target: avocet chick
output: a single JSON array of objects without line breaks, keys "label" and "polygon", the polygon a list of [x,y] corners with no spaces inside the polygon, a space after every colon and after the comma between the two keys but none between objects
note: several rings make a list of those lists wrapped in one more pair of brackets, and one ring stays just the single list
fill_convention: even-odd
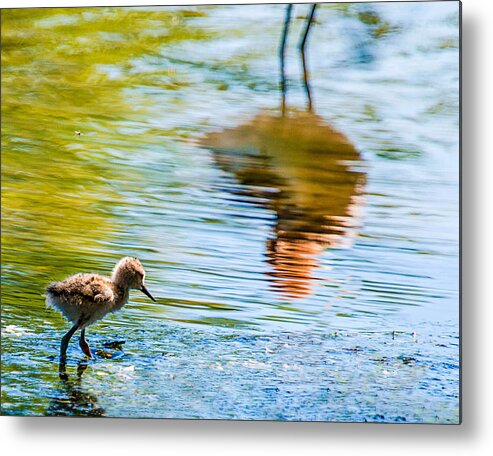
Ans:
[{"label": "avocet chick", "polygon": [[145,271],[141,263],[137,258],[125,257],[118,262],[113,271],[111,278],[96,274],[76,274],[61,281],[50,284],[46,289],[47,294],[46,303],[50,306],[60,311],[73,325],[69,331],[62,338],[60,349],[60,362],[65,362],[68,343],[75,332],[81,328],[79,344],[83,352],[88,358],[92,358],[91,350],[85,338],[85,328],[103,318],[107,313],[114,312],[120,309],[127,303],[130,289],[137,289],[141,291],[154,301],[156,301],[144,285]]}]

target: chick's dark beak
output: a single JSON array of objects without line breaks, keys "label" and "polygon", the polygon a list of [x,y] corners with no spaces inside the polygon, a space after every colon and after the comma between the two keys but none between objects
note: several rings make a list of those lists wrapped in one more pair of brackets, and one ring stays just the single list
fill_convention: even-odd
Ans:
[{"label": "chick's dark beak", "polygon": [[156,302],[156,300],[154,298],[144,285],[142,285],[140,289],[140,291],[141,291],[151,299],[152,301]]}]

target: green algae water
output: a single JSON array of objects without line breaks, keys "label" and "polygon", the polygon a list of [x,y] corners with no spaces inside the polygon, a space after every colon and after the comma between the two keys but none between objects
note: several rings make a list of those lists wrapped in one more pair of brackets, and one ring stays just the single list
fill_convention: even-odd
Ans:
[{"label": "green algae water", "polygon": [[[309,6],[296,5],[287,52],[288,112],[281,117],[278,48],[285,14],[283,5],[126,8],[2,9],[2,414],[19,415],[455,423],[459,422],[459,133],[458,2],[425,3],[320,5],[307,48],[314,112],[307,112],[297,43]],[[65,376],[58,375],[58,342],[69,326],[56,311],[46,309],[43,295],[46,285],[76,272],[109,273],[119,257],[138,256],[147,270],[147,285],[157,303],[134,291],[126,308],[89,328],[87,338],[97,355],[95,361],[85,361],[74,338],[70,346]]]}]

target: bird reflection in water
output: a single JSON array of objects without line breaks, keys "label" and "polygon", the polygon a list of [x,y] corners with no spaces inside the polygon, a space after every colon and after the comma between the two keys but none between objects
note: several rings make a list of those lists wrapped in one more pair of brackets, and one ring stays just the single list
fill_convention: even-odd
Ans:
[{"label": "bird reflection in water", "polygon": [[276,220],[267,243],[267,258],[273,269],[268,273],[273,277],[273,286],[288,297],[300,297],[311,293],[314,272],[318,263],[317,257],[327,248],[340,248],[348,245],[357,225],[358,210],[365,183],[365,174],[356,168],[361,162],[360,155],[346,137],[328,125],[317,115],[306,112],[292,112],[284,116],[261,114],[246,125],[209,134],[204,141],[205,146],[212,150],[216,161],[222,169],[234,175],[240,184],[233,192],[240,196],[274,212]]},{"label": "bird reflection in water", "polygon": [[234,190],[229,190],[274,212],[276,220],[266,246],[267,259],[273,268],[267,273],[272,277],[272,286],[286,297],[297,298],[311,294],[319,256],[326,249],[348,246],[358,224],[358,208],[361,204],[367,175],[361,169],[361,156],[348,139],[313,112],[313,95],[310,86],[306,47],[317,7],[315,3],[310,9],[298,46],[302,65],[304,87],[307,100],[306,112],[286,109],[286,96],[289,85],[285,73],[285,62],[287,38],[293,5],[287,5],[279,51],[281,103],[280,113],[263,113],[244,125],[208,135],[203,144],[213,152],[215,160],[222,169],[235,176],[241,185]]},{"label": "bird reflection in water", "polygon": [[77,368],[77,373],[75,378],[71,379],[67,373],[66,363],[59,363],[59,370],[60,384],[55,397],[52,397],[45,415],[52,416],[80,416],[97,417],[104,416],[105,411],[98,403],[97,397],[85,391],[81,385],[82,375],[88,366],[87,362],[79,362]]}]

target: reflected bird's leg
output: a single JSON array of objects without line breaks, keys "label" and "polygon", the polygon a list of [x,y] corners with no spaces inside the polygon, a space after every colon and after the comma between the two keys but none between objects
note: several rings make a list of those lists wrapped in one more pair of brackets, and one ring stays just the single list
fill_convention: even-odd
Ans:
[{"label": "reflected bird's leg", "polygon": [[77,368],[77,378],[80,380],[84,372],[87,368],[88,366],[87,362],[83,361],[85,362],[79,362]]},{"label": "reflected bird's leg", "polygon": [[60,380],[63,382],[67,381],[68,380],[68,376],[66,372],[66,365],[65,361],[60,361],[58,371]]},{"label": "reflected bird's leg", "polygon": [[89,345],[86,340],[85,337],[85,328],[81,330],[81,332],[79,340],[79,345],[82,350],[87,357],[91,359],[93,358],[92,354],[91,353]]},{"label": "reflected bird's leg", "polygon": [[285,54],[287,39],[291,17],[292,10],[293,4],[287,4],[286,12],[282,37],[281,44],[279,51],[280,62],[281,76],[281,81],[282,105],[281,109],[283,117],[285,115],[286,105],[286,91],[287,93],[285,70]]},{"label": "reflected bird's leg", "polygon": [[73,335],[77,330],[80,326],[81,324],[78,320],[67,333],[62,337],[60,349],[60,364],[64,364],[66,361],[66,353],[69,341]]},{"label": "reflected bird's leg", "polygon": [[300,50],[301,54],[303,71],[304,75],[304,82],[305,90],[307,95],[308,103],[308,109],[311,113],[313,107],[312,106],[312,100],[310,87],[309,82],[309,75],[306,63],[306,59],[305,48],[310,30],[312,24],[314,19],[316,10],[317,4],[313,4],[311,8],[309,17],[308,17],[303,35],[299,45]]}]

